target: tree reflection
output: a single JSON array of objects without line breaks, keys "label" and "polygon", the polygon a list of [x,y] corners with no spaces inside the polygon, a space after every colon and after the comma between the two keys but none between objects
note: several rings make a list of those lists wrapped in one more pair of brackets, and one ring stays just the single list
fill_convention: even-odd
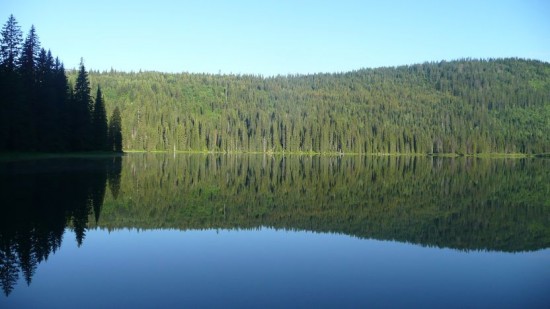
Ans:
[{"label": "tree reflection", "polygon": [[171,228],[186,230],[216,228],[239,229],[256,228],[264,226],[285,229],[348,234],[362,238],[371,238],[466,250],[491,250],[513,252],[540,249],[550,247],[548,206],[549,161],[542,159],[495,159],[400,156],[344,156],[190,155],[135,154],[125,157],[121,191],[116,202],[107,195],[104,207],[109,214],[98,226],[109,229],[130,228],[150,229]]},{"label": "tree reflection", "polygon": [[19,265],[16,253],[16,248],[15,244],[11,244],[3,241],[2,246],[0,249],[0,277],[3,290],[6,296],[10,294],[18,280],[19,276]]},{"label": "tree reflection", "polygon": [[120,188],[122,168],[122,158],[119,156],[114,156],[110,162],[110,165],[108,171],[108,181],[110,190],[113,197],[116,200],[118,196]]},{"label": "tree reflection", "polygon": [[[108,176],[120,179],[121,166],[120,168],[121,157],[114,158],[86,159],[58,159],[31,161],[0,162],[0,210],[2,214],[0,218],[0,275],[2,288],[6,296],[11,293],[21,273],[29,286],[37,266],[60,247],[65,229],[69,227],[75,231],[77,244],[81,246],[85,237],[89,215],[93,213],[96,223],[99,221],[100,213],[103,204]],[[113,171],[113,166],[113,161],[119,162],[117,168]]]},{"label": "tree reflection", "polygon": [[103,159],[0,163],[0,273],[4,292],[8,296],[21,275],[30,284],[37,265],[59,248],[66,227],[74,229],[77,245],[82,245],[88,228],[95,227],[110,229],[130,228],[147,229],[170,228],[185,230],[192,229],[251,229],[262,227],[346,234],[362,238],[370,238],[465,250],[490,250],[512,252],[534,250],[550,247],[548,205],[549,161],[544,159],[492,160],[465,158],[346,156],[340,157],[244,155],[173,155],[135,154]]}]

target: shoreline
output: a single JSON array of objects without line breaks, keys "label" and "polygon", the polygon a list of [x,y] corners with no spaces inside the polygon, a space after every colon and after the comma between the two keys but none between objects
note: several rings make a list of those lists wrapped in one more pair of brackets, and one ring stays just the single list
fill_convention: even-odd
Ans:
[{"label": "shoreline", "polygon": [[0,153],[0,161],[28,160],[41,159],[68,158],[97,158],[123,156],[126,154],[140,153],[161,154],[192,154],[215,155],[258,155],[281,156],[323,156],[327,157],[348,156],[394,157],[430,157],[453,158],[467,157],[472,158],[487,158],[496,159],[500,158],[507,159],[536,158],[550,158],[550,154],[546,153],[538,154],[508,153],[488,153],[468,154],[446,153],[355,153],[323,152],[282,152],[270,151],[266,152],[256,151],[231,151],[227,152],[221,151],[176,151],[156,150],[152,151],[138,150],[126,150],[121,153],[115,152],[75,152],[61,153],[39,152],[10,152]]}]

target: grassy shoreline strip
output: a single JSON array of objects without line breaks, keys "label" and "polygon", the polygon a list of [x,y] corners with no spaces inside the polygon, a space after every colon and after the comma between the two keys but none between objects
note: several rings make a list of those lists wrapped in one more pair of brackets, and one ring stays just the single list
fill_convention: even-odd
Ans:
[{"label": "grassy shoreline strip", "polygon": [[350,153],[326,152],[262,152],[260,151],[256,152],[234,151],[230,152],[212,151],[171,151],[157,150],[153,151],[137,150],[127,150],[122,153],[106,152],[80,152],[58,153],[26,152],[8,153],[0,153],[0,161],[31,160],[42,159],[65,158],[95,158],[121,156],[125,154],[140,153],[179,154],[206,154],[229,155],[235,155],[248,154],[252,155],[299,156],[388,156],[396,157],[398,156],[431,157],[437,157],[456,158],[461,157],[484,158],[550,158],[550,154],[546,153],[540,154],[506,153],[488,153],[468,154],[446,153]]}]

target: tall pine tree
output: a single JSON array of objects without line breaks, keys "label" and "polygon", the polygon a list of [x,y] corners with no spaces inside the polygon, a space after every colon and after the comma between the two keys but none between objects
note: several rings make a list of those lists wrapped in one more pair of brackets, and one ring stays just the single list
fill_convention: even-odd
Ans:
[{"label": "tall pine tree", "polygon": [[121,116],[119,108],[115,107],[110,119],[109,128],[109,150],[116,152],[122,152],[122,133]]},{"label": "tall pine tree", "polygon": [[0,129],[0,150],[10,150],[13,148],[14,138],[13,126],[14,120],[14,109],[20,93],[18,90],[19,84],[19,76],[16,71],[17,66],[19,59],[22,43],[22,32],[13,15],[11,15],[1,31],[0,44],[0,93],[3,93],[0,97]]},{"label": "tall pine tree", "polygon": [[59,111],[59,118],[60,122],[57,128],[58,132],[59,148],[60,151],[69,150],[70,126],[70,116],[71,118],[70,109],[71,105],[70,96],[72,89],[69,89],[69,85],[63,63],[56,57],[54,64],[54,71],[53,82],[55,86],[55,96]]},{"label": "tall pine tree", "polygon": [[72,113],[71,148],[78,151],[89,150],[93,150],[92,133],[92,119],[91,114],[92,108],[92,100],[90,94],[90,84],[88,78],[88,74],[86,70],[82,58],[81,60],[79,70],[74,89],[71,112]]},{"label": "tall pine tree", "polygon": [[[81,59],[80,66],[74,89],[69,85],[62,62],[52,56],[50,51],[40,47],[40,43],[33,25],[23,43],[22,33],[12,14],[0,31],[0,151],[72,151],[107,150],[112,148],[109,141],[107,120],[104,99],[98,86],[96,101],[91,100],[89,76]],[[118,125],[120,129],[120,112]],[[116,140],[121,141],[120,135]]]},{"label": "tall pine tree", "polygon": [[3,27],[1,32],[0,47],[1,64],[2,68],[7,70],[14,71],[20,55],[22,40],[22,32],[18,24],[13,15],[10,15],[9,19]]},{"label": "tall pine tree", "polygon": [[92,121],[93,119],[92,128],[93,132],[94,146],[93,144],[95,150],[108,150],[108,126],[106,112],[104,102],[101,91],[100,87],[98,86],[93,112]]},{"label": "tall pine tree", "polygon": [[22,89],[20,101],[16,103],[14,110],[17,116],[14,122],[14,148],[17,150],[37,150],[37,131],[36,124],[37,98],[37,79],[36,81],[37,62],[39,58],[40,48],[40,42],[33,24],[24,42],[21,55],[19,61],[19,69],[22,85]]},{"label": "tall pine tree", "polygon": [[40,44],[38,36],[35,28],[33,24],[24,42],[21,55],[19,60],[20,64],[20,70],[26,84],[28,81],[29,83],[34,82],[36,67],[36,63],[39,57],[40,51]]},{"label": "tall pine tree", "polygon": [[59,116],[60,112],[56,101],[54,79],[54,60],[50,51],[46,52],[46,50],[42,48],[39,54],[36,71],[37,105],[34,111],[35,125],[37,129],[37,150],[44,151],[54,151],[60,148],[58,139],[59,133],[57,128],[59,125]]}]

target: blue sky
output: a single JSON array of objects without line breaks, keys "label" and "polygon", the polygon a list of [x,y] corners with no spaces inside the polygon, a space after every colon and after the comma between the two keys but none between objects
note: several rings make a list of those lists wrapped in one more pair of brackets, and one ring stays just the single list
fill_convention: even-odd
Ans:
[{"label": "blue sky", "polygon": [[50,49],[70,68],[77,66],[82,56],[88,69],[107,70],[111,68],[125,71],[152,70],[168,72],[180,72],[252,74],[266,75],[347,71],[368,67],[391,66],[461,58],[518,57],[550,61],[550,1],[543,0],[493,1],[349,1],[345,0],[325,1],[274,0],[258,1],[117,1],[1,0],[0,15],[2,26],[13,13],[26,35],[32,23],[36,28],[43,46]]}]

